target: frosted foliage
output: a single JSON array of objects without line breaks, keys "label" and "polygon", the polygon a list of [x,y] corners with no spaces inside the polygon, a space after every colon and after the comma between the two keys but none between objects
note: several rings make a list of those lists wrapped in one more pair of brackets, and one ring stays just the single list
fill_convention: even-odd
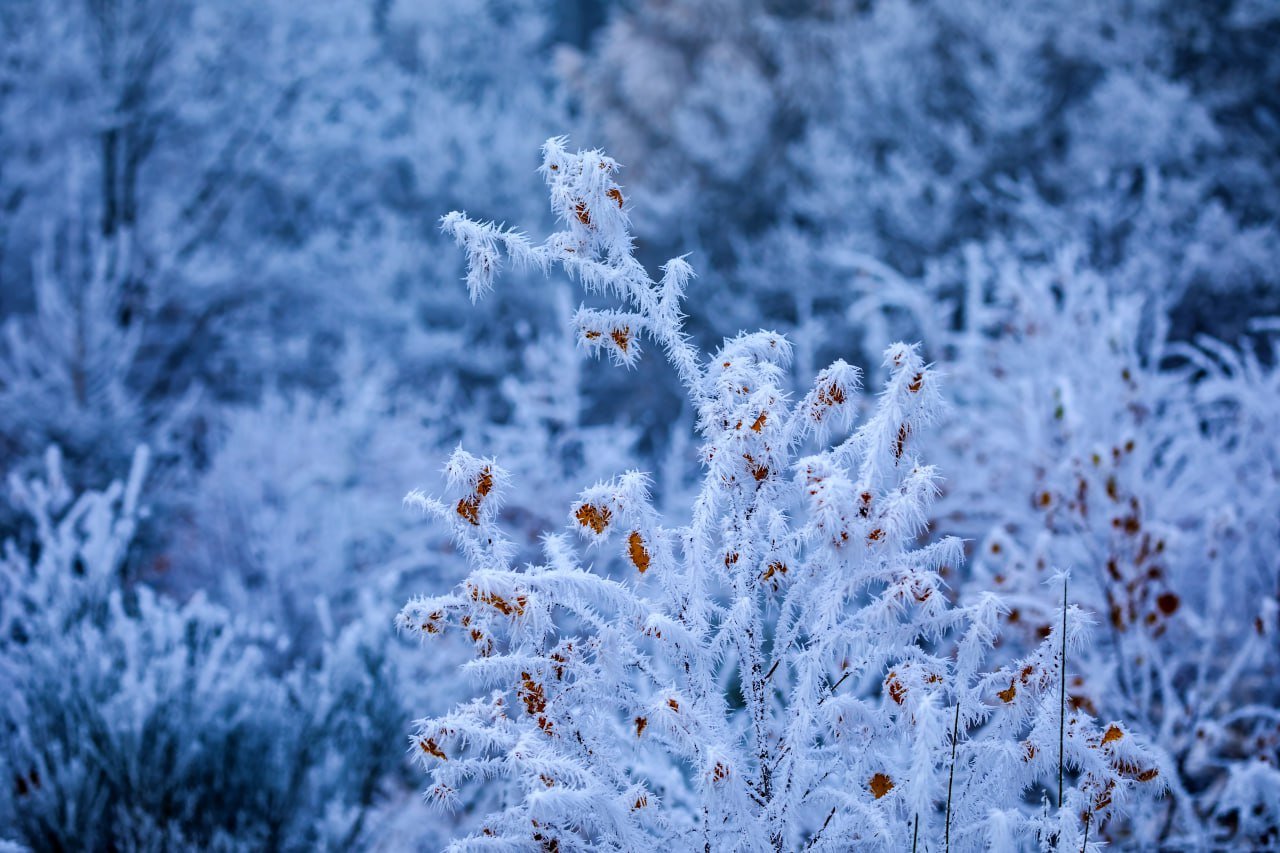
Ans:
[{"label": "frosted foliage", "polygon": [[1167,799],[1143,803],[1119,838],[1192,845],[1205,836],[1229,843],[1266,844],[1271,824],[1240,799],[1239,778],[1263,779],[1275,764],[1277,587],[1275,507],[1280,499],[1280,443],[1265,422],[1280,398],[1276,372],[1248,348],[1232,349],[1204,337],[1193,347],[1168,342],[1166,325],[1144,323],[1140,300],[1116,295],[1104,280],[1082,267],[1078,253],[1068,250],[1041,267],[1021,266],[995,251],[969,253],[964,325],[942,343],[957,397],[932,449],[953,468],[970,472],[935,505],[933,521],[973,538],[977,550],[963,597],[999,592],[1010,608],[1002,617],[1002,655],[1016,656],[1035,646],[1056,619],[1058,598],[1042,584],[1056,565],[1072,565],[1074,596],[1103,623],[1069,687],[1069,703],[1102,716],[1121,715],[1150,735],[1152,748],[1180,772]]},{"label": "frosted foliage", "polygon": [[[127,309],[127,247],[109,244],[75,227],[67,234],[56,234],[51,228],[45,235],[35,265],[33,313],[7,317],[0,326],[0,449],[9,460],[38,457],[52,440],[76,462],[71,478],[99,476],[128,464],[136,438],[152,434],[160,454],[173,450],[176,434],[190,418],[193,398],[182,396],[163,407],[151,405],[137,392],[136,383],[143,328],[140,322],[119,323],[118,319]],[[87,241],[84,252],[60,252],[66,239]]]},{"label": "frosted foliage", "polygon": [[188,498],[192,513],[174,532],[174,558],[181,561],[182,577],[167,577],[167,584],[185,593],[188,587],[213,588],[232,609],[256,612],[298,647],[306,650],[325,635],[316,625],[318,601],[339,626],[394,591],[406,576],[422,570],[429,544],[416,537],[399,511],[393,487],[404,475],[426,476],[427,468],[409,464],[421,446],[436,446],[444,442],[421,408],[394,409],[388,402],[387,377],[353,359],[342,365],[341,397],[335,401],[272,393],[258,405],[225,413],[228,430],[220,449]]},{"label": "frosted foliage", "polygon": [[1280,202],[1274,97],[1276,18],[1245,3],[1199,5],[1163,0],[1124,4],[1066,0],[1011,6],[991,0],[851,2],[724,0],[696,5],[649,0],[625,6],[602,32],[593,50],[566,66],[568,83],[595,133],[638,172],[638,232],[659,251],[689,246],[711,257],[716,288],[695,318],[697,326],[723,332],[770,316],[785,329],[801,329],[814,313],[836,328],[852,294],[877,288],[877,276],[856,258],[863,254],[915,276],[959,254],[967,241],[1003,240],[1032,262],[1069,240],[1084,242],[1090,263],[1123,291],[1155,296],[1175,306],[1181,334],[1207,330],[1233,337],[1243,330],[1238,311],[1260,303],[1274,312]]},{"label": "frosted foliage", "polygon": [[[240,409],[277,385],[328,391],[340,352],[363,346],[373,360],[414,377],[486,347],[491,357],[467,363],[493,387],[518,362],[492,335],[502,324],[475,310],[452,287],[420,288],[407,299],[405,281],[449,281],[457,266],[437,263],[442,238],[421,242],[426,223],[484,186],[496,205],[537,197],[526,135],[542,138],[561,122],[547,57],[551,14],[542,0],[497,0],[465,4],[318,0],[304,9],[290,2],[242,0],[205,4],[184,0],[16,0],[0,10],[0,324],[0,451],[22,460],[37,457],[50,442],[61,445],[75,485],[99,484],[117,472],[140,441],[155,447],[158,474],[152,494],[160,512],[203,463],[205,428],[217,432],[225,404]],[[536,320],[540,302],[535,298],[507,306],[508,312]],[[170,415],[188,413],[198,398],[196,426]]]},{"label": "frosted foliage", "polygon": [[8,788],[0,803],[0,832],[23,849],[340,849],[372,843],[385,831],[381,823],[368,824],[386,768],[396,753],[386,742],[403,722],[398,703],[386,696],[397,682],[394,663],[381,649],[388,632],[357,622],[325,639],[314,666],[280,670],[273,662],[277,639],[266,626],[233,616],[200,594],[179,605],[146,587],[122,583],[124,561],[145,511],[140,501],[150,453],[144,448],[136,453],[127,479],[77,496],[67,485],[58,451],[48,452],[42,478],[9,477],[10,498],[37,531],[33,547],[5,542],[0,559],[0,722],[0,770]]},{"label": "frosted foliage", "polygon": [[[440,499],[414,491],[407,500],[450,530],[472,573],[448,595],[414,598],[397,618],[401,629],[432,641],[459,635],[471,643],[474,657],[464,668],[477,692],[450,712],[417,722],[409,752],[430,773],[429,803],[483,815],[453,848],[642,849],[659,841],[680,849],[908,849],[914,837],[979,850],[994,836],[1028,846],[1083,843],[1085,833],[1161,790],[1164,766],[1125,723],[1100,724],[1080,709],[1061,714],[1062,665],[1080,652],[1087,619],[1071,605],[1041,644],[1001,667],[985,668],[1004,606],[989,595],[965,607],[951,601],[945,577],[955,577],[964,553],[959,539],[919,543],[942,477],[918,456],[920,443],[944,408],[938,377],[913,346],[897,343],[884,350],[885,385],[871,400],[861,397],[859,371],[840,360],[820,372],[809,390],[795,399],[785,389],[792,345],[774,332],[743,333],[704,355],[684,336],[680,302],[693,273],[683,258],[670,261],[656,282],[634,258],[618,164],[598,151],[571,153],[562,138],[545,145],[543,172],[561,231],[536,244],[523,234],[450,214],[443,223],[468,253],[472,293],[488,292],[503,262],[563,270],[616,308],[581,307],[573,321],[584,349],[633,365],[643,338],[665,353],[697,414],[702,480],[683,525],[671,526],[653,501],[650,478],[632,469],[590,486],[568,507],[567,530],[545,534],[541,563],[516,566],[514,544],[499,523],[504,498],[516,478],[494,460],[456,449],[445,466],[450,490]],[[1034,792],[1051,790],[1064,806],[1053,809]]]}]

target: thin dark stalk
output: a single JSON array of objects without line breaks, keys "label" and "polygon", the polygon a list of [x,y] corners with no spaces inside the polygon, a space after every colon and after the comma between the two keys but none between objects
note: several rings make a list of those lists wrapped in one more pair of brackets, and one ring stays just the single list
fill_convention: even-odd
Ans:
[{"label": "thin dark stalk", "polygon": [[949,853],[950,849],[950,822],[952,807],[952,798],[958,734],[958,725],[960,704],[957,700],[953,724],[951,751],[951,764],[949,774],[947,803],[946,808],[945,835],[945,850]]},{"label": "thin dark stalk", "polygon": [[781,662],[781,658],[775,661],[764,678],[765,682],[769,681]]},{"label": "thin dark stalk", "polygon": [[913,838],[912,853],[916,853],[918,845],[919,821],[919,816],[918,812],[915,816]]},{"label": "thin dark stalk", "polygon": [[1087,848],[1090,825],[1091,812],[1086,812],[1084,820],[1084,839],[1082,844],[1081,853],[1087,853]]},{"label": "thin dark stalk", "polygon": [[829,695],[834,693],[844,681],[848,678],[851,673],[847,671],[834,683],[833,683],[829,689]]},{"label": "thin dark stalk", "polygon": [[1063,595],[1062,637],[1060,684],[1060,716],[1059,741],[1058,794],[1058,808],[1061,809],[1063,804],[1064,750],[1065,742],[1065,691],[1066,669],[1067,617],[1067,603],[1068,597],[1067,580],[1064,576]]},{"label": "thin dark stalk", "polygon": [[829,813],[821,828],[811,837],[805,846],[806,850],[813,848],[817,843],[831,822],[837,810],[834,806]]}]

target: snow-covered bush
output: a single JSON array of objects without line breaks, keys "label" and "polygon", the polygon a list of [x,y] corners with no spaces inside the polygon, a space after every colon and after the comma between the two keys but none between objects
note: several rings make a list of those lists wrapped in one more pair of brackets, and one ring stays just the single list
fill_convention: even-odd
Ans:
[{"label": "snow-covered bush", "polygon": [[322,397],[299,390],[269,392],[258,405],[223,409],[224,433],[211,439],[219,448],[184,499],[184,512],[174,520],[163,550],[142,567],[148,581],[184,596],[199,588],[235,612],[252,612],[275,627],[302,651],[319,638],[311,629],[321,599],[338,627],[405,592],[406,583],[449,589],[463,574],[464,562],[441,563],[438,552],[449,547],[442,534],[429,535],[398,511],[400,488],[434,476],[433,452],[443,452],[463,434],[478,435],[498,452],[532,472],[523,487],[507,496],[504,520],[519,533],[525,547],[537,551],[537,537],[576,493],[568,483],[605,476],[621,467],[634,439],[624,427],[583,425],[584,410],[572,335],[563,330],[536,334],[525,348],[523,370],[505,378],[500,391],[511,413],[498,423],[483,406],[461,409],[437,403],[462,397],[453,376],[441,376],[421,401],[395,389],[394,373],[354,354],[339,360],[336,386]]},{"label": "snow-covered bush", "polygon": [[[856,432],[835,442],[859,408],[857,370],[839,360],[820,373],[810,392],[792,402],[783,385],[791,345],[775,332],[740,334],[706,357],[683,334],[680,301],[692,272],[682,258],[672,259],[657,283],[634,258],[617,163],[597,151],[572,154],[555,138],[545,145],[543,169],[555,213],[566,228],[536,246],[521,234],[450,213],[443,224],[467,251],[471,294],[484,294],[505,262],[563,269],[593,292],[612,296],[619,308],[581,308],[573,320],[584,348],[632,365],[646,337],[665,352],[697,412],[704,480],[684,526],[669,526],[651,503],[647,476],[630,470],[585,490],[570,510],[571,535],[547,533],[542,564],[519,567],[497,519],[510,476],[494,461],[456,450],[447,466],[452,492],[445,501],[411,493],[410,501],[449,526],[473,570],[452,594],[413,599],[398,616],[401,628],[431,639],[447,633],[470,638],[476,657],[466,668],[485,691],[442,716],[419,721],[410,749],[433,776],[429,801],[486,815],[457,848],[509,844],[547,849],[638,849],[656,843],[712,849],[907,848],[914,840],[973,849],[1009,838],[1074,846],[1132,798],[1160,787],[1163,768],[1122,724],[1098,727],[1087,713],[1063,711],[1063,656],[1080,648],[1085,616],[1063,602],[1060,622],[1031,654],[993,671],[982,669],[1002,608],[992,596],[961,609],[949,601],[943,574],[954,575],[963,554],[959,539],[917,544],[941,478],[916,456],[917,442],[942,407],[937,378],[913,347],[895,343],[884,352],[889,379]],[[1062,808],[1032,805],[1036,788],[1051,792]]]},{"label": "snow-covered bush", "polygon": [[336,626],[344,626],[402,588],[405,578],[421,572],[432,543],[416,538],[383,493],[429,472],[409,464],[421,447],[448,446],[440,433],[440,413],[428,406],[396,406],[387,372],[354,357],[342,360],[336,392],[320,397],[302,392],[269,392],[258,405],[223,409],[224,434],[216,437],[218,449],[184,501],[186,511],[174,521],[163,550],[148,565],[148,580],[183,596],[201,588],[234,612],[249,612],[274,627],[300,653],[313,648],[324,636],[313,628],[321,605]]},{"label": "snow-covered bush", "polygon": [[[1280,581],[1275,555],[1280,547],[1280,441],[1266,424],[1280,405],[1279,376],[1243,343],[1238,350],[1204,338],[1194,347],[1169,343],[1166,316],[1134,295],[1123,296],[1067,249],[1045,264],[1029,266],[993,245],[966,253],[961,300],[925,299],[926,310],[955,313],[959,332],[925,318],[954,388],[951,406],[931,448],[957,476],[949,481],[930,519],[938,527],[971,538],[976,547],[964,588],[966,600],[995,589],[1010,606],[1002,621],[1001,656],[1016,657],[1036,647],[1057,619],[1059,600],[1043,583],[1057,567],[1072,567],[1074,599],[1101,619],[1096,643],[1082,651],[1068,691],[1071,704],[1103,717],[1120,716],[1146,735],[1167,766],[1177,768],[1168,799],[1143,803],[1130,818],[1135,839],[1152,845],[1268,844],[1278,830],[1267,808],[1254,812],[1240,779],[1275,790],[1280,668],[1276,642]],[[924,288],[901,281],[881,294],[883,302],[900,306],[919,300]]]},{"label": "snow-covered bush", "polygon": [[357,623],[330,636],[314,665],[280,672],[275,662],[278,637],[258,622],[232,615],[199,596],[179,605],[146,587],[121,583],[120,573],[140,516],[139,495],[148,459],[140,450],[127,481],[75,496],[66,484],[57,451],[50,451],[45,478],[9,480],[14,504],[31,514],[38,536],[28,548],[9,541],[0,562],[0,761],[7,794],[0,798],[0,836],[36,849],[345,849],[373,838],[382,828],[367,818],[384,795],[399,752],[387,743],[408,719],[393,690],[398,678],[387,652],[387,624]]}]

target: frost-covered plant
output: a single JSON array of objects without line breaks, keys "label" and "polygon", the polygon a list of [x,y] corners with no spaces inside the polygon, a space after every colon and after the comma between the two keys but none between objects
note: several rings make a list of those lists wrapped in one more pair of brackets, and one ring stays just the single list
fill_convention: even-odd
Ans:
[{"label": "frost-covered plant", "polygon": [[46,447],[55,443],[68,457],[73,488],[85,482],[100,482],[129,462],[134,442],[146,436],[161,456],[170,453],[177,442],[175,434],[191,412],[190,398],[174,400],[162,408],[151,404],[139,390],[139,353],[144,323],[129,305],[129,250],[126,242],[102,239],[77,217],[68,217],[61,228],[47,228],[34,268],[34,310],[28,315],[8,316],[0,326],[0,454],[10,460],[37,460]]},{"label": "frost-covered plant", "polygon": [[387,792],[397,754],[388,741],[408,718],[392,692],[398,678],[385,647],[385,634],[358,624],[329,638],[314,665],[281,671],[274,661],[277,636],[249,619],[237,619],[199,595],[180,605],[142,585],[122,585],[120,574],[141,513],[139,499],[148,453],[138,453],[127,481],[78,495],[67,486],[57,451],[50,451],[45,478],[10,478],[11,501],[30,516],[38,535],[29,547],[8,541],[0,558],[0,740],[0,774],[6,789],[0,800],[0,837],[37,849],[345,849],[371,840],[382,829],[368,818]]},{"label": "frost-covered plant", "polygon": [[[433,776],[427,799],[446,808],[465,805],[485,817],[456,848],[641,849],[656,842],[709,849],[908,849],[914,842],[970,849],[993,843],[1084,845],[1084,836],[1162,774],[1149,752],[1118,722],[1101,729],[1084,712],[1062,713],[1063,654],[1078,648],[1086,620],[1074,606],[1032,653],[991,673],[982,669],[1002,607],[990,596],[965,609],[950,604],[942,574],[954,572],[963,554],[959,540],[917,543],[940,477],[916,457],[917,442],[942,407],[937,378],[914,347],[895,343],[885,351],[886,385],[856,432],[832,443],[858,408],[858,371],[840,360],[821,372],[811,390],[793,402],[782,386],[791,345],[775,332],[740,333],[707,358],[683,333],[680,300],[692,271],[676,257],[656,283],[634,258],[617,163],[597,151],[572,154],[555,138],[545,145],[543,171],[556,215],[566,228],[534,246],[524,235],[450,213],[443,224],[467,251],[471,294],[487,292],[506,259],[545,269],[558,264],[592,292],[613,296],[620,308],[580,308],[574,322],[584,347],[633,365],[645,337],[665,351],[698,415],[703,479],[685,526],[669,526],[651,503],[648,477],[632,470],[586,489],[569,513],[583,550],[566,534],[547,534],[542,565],[513,566],[514,545],[497,522],[509,475],[494,461],[456,450],[446,467],[453,493],[444,501],[413,492],[409,500],[449,526],[473,570],[452,594],[412,600],[397,617],[401,628],[430,639],[450,632],[470,639],[476,656],[466,668],[488,691],[444,715],[419,721],[410,749]],[[1020,805],[1038,786],[1051,791],[1061,809]]]},{"label": "frost-covered plant", "polygon": [[422,571],[430,545],[414,535],[383,496],[394,484],[429,472],[408,465],[415,447],[448,445],[439,433],[440,414],[432,405],[397,406],[388,372],[357,357],[347,357],[336,368],[341,377],[332,394],[321,397],[301,391],[270,391],[258,405],[223,409],[225,434],[215,438],[219,448],[184,500],[186,511],[167,532],[166,546],[152,561],[148,577],[158,585],[184,595],[201,588],[235,612],[250,612],[275,627],[299,653],[324,640],[324,632],[314,630],[319,606],[339,628],[370,611],[366,605],[396,594],[406,578]]},{"label": "frost-covered plant", "polygon": [[[1072,705],[1104,717],[1120,716],[1148,736],[1177,776],[1168,780],[1172,797],[1137,808],[1126,831],[1148,844],[1271,843],[1280,828],[1246,796],[1240,780],[1275,791],[1280,753],[1277,632],[1280,580],[1274,555],[1280,544],[1280,445],[1266,424],[1280,402],[1277,373],[1249,351],[1202,338],[1195,347],[1169,344],[1165,317],[1142,300],[1120,295],[1069,249],[1042,265],[1026,265],[993,245],[967,252],[961,300],[948,308],[964,319],[954,335],[933,326],[946,371],[956,379],[952,406],[933,449],[958,476],[934,508],[933,523],[974,539],[977,548],[963,589],[967,598],[995,590],[1006,600],[1000,655],[1017,656],[1035,647],[1056,622],[1059,598],[1042,583],[1058,565],[1073,568],[1073,598],[1103,621],[1096,644],[1082,651],[1067,694]],[[893,285],[882,299],[904,306]],[[925,299],[937,311],[947,303]]]}]

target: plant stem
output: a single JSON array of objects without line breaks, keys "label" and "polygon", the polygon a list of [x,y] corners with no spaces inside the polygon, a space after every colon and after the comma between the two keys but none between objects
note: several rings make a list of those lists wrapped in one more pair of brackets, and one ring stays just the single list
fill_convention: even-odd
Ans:
[{"label": "plant stem", "polygon": [[1065,742],[1065,691],[1066,669],[1067,619],[1067,600],[1068,593],[1066,576],[1063,580],[1063,606],[1060,687],[1060,716],[1059,741],[1058,794],[1058,808],[1061,809],[1063,804],[1064,750]]},{"label": "plant stem", "polygon": [[958,725],[960,706],[958,697],[954,716],[951,749],[951,764],[949,774],[945,829],[945,850],[949,853],[950,849],[950,822],[952,807],[952,797],[958,733]]}]

